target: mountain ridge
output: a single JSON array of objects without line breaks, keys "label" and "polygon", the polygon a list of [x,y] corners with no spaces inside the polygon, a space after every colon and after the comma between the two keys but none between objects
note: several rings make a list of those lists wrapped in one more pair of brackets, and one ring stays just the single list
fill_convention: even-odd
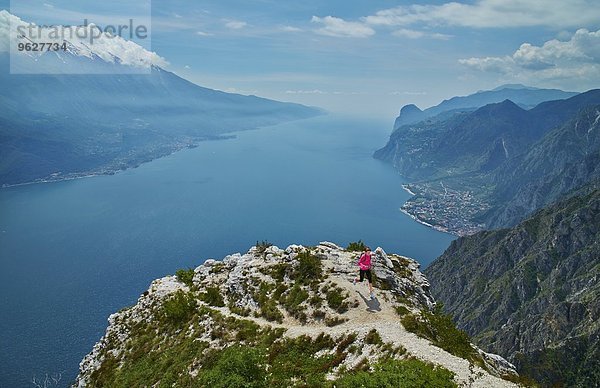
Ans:
[{"label": "mountain ridge", "polygon": [[[417,327],[422,328],[443,317],[430,312],[434,303],[428,292],[429,284],[418,269],[418,263],[406,257],[386,254],[381,248],[375,249],[373,263],[377,300],[368,300],[366,287],[351,284],[356,272],[356,253],[329,242],[323,242],[314,247],[291,245],[284,250],[264,243],[251,248],[246,254],[229,255],[221,261],[209,260],[193,270],[178,271],[178,275],[155,280],[134,306],[111,315],[106,333],[80,364],[80,373],[74,386],[101,386],[135,381],[146,385],[179,383],[190,385],[208,384],[215,369],[224,357],[232,362],[229,351],[242,357],[239,369],[220,370],[215,376],[222,384],[234,374],[238,382],[258,386],[301,384],[348,387],[367,383],[392,384],[408,377],[400,377],[404,369],[415,363],[419,365],[412,378],[420,384],[448,387],[469,384],[474,387],[509,387],[517,386],[490,373],[517,380],[511,365],[500,357],[482,352],[471,345],[454,329],[448,327],[454,345],[440,344],[454,353],[461,342],[465,352],[460,358],[435,345],[436,337],[425,339],[413,334]],[[251,360],[243,349],[257,349]],[[143,369],[147,361],[157,359],[149,370]],[[242,372],[251,366],[258,369],[247,375]]]},{"label": "mountain ridge", "polygon": [[[419,123],[402,126],[393,132],[386,146],[375,152],[374,157],[391,163],[409,182],[405,186],[416,195],[403,206],[403,210],[424,222],[459,235],[469,234],[487,227],[503,227],[515,225],[527,215],[569,191],[594,179],[598,173],[594,167],[600,151],[595,111],[600,103],[600,89],[593,89],[564,100],[544,102],[530,110],[525,110],[508,101],[487,105],[472,112],[465,112],[435,117]],[[556,166],[551,175],[533,166]],[[550,184],[561,176],[567,177],[549,191]],[[570,147],[572,153],[566,153],[558,137]],[[579,125],[583,135],[575,130],[574,125]],[[542,201],[544,194],[552,191],[548,198]]]},{"label": "mountain ridge", "polygon": [[600,317],[600,272],[600,239],[600,180],[572,193],[571,197],[542,209],[513,228],[482,232],[455,240],[447,250],[424,271],[431,282],[433,295],[444,303],[446,311],[453,315],[459,327],[473,335],[476,342],[486,350],[499,353],[517,365],[519,372],[529,376],[545,386],[555,385],[585,387],[597,386],[600,379],[600,356],[600,328],[598,324]]},{"label": "mountain ridge", "polygon": [[393,128],[395,130],[402,126],[419,122],[435,116],[446,111],[453,110],[464,110],[471,111],[491,103],[496,103],[508,99],[525,108],[532,108],[542,102],[552,100],[557,100],[572,97],[578,94],[577,92],[567,92],[557,89],[542,89],[529,87],[517,84],[505,84],[491,90],[479,91],[470,95],[464,96],[456,96],[446,100],[435,106],[417,112],[411,108],[410,115],[403,114],[404,107],[401,109],[400,114],[396,119]]}]

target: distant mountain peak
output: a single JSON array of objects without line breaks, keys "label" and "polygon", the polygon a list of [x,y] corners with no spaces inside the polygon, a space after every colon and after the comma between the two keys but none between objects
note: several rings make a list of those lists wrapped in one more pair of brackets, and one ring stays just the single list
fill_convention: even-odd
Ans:
[{"label": "distant mountain peak", "polygon": [[521,84],[503,84],[491,90],[492,91],[498,91],[506,89],[523,90],[541,90],[540,88],[532,87]]},{"label": "distant mountain peak", "polygon": [[561,100],[569,98],[579,94],[575,92],[567,92],[556,89],[543,89],[531,87],[519,84],[504,84],[492,90],[482,91],[466,96],[456,96],[445,100],[435,106],[419,111],[413,108],[408,109],[410,105],[406,105],[407,110],[402,109],[394,124],[394,130],[404,125],[416,123],[438,115],[445,112],[462,111],[468,110],[472,111],[489,104],[498,103],[508,99],[517,105],[525,108],[530,109],[546,101]]},{"label": "distant mountain peak", "polygon": [[[166,59],[134,42],[123,38],[117,35],[111,35],[104,32],[93,23],[81,26],[62,26],[66,32],[63,33],[55,27],[37,26],[34,36],[22,36],[22,31],[27,31],[29,26],[36,26],[35,24],[25,21],[5,10],[0,10],[0,53],[11,52],[11,64],[26,73],[89,73],[98,72],[100,64],[105,64],[109,66],[102,69],[106,72],[115,72],[115,70],[149,69],[154,66],[160,66],[164,67],[169,64]],[[66,50],[17,51],[15,47],[23,41],[66,44]],[[80,29],[85,29],[86,33],[80,33]],[[75,34],[71,31],[76,27]],[[64,35],[61,40],[58,35]]]},{"label": "distant mountain peak", "polygon": [[403,106],[401,109],[400,114],[410,114],[416,112],[421,112],[423,111],[414,104],[410,104]]}]

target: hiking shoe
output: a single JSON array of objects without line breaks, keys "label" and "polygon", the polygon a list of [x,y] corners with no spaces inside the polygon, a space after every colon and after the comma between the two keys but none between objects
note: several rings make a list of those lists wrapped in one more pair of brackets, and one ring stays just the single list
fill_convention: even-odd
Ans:
[{"label": "hiking shoe", "polygon": [[355,284],[356,286],[357,280],[355,277],[352,282],[354,286]]},{"label": "hiking shoe", "polygon": [[370,295],[371,300],[375,300],[376,298],[374,292],[371,292]]}]

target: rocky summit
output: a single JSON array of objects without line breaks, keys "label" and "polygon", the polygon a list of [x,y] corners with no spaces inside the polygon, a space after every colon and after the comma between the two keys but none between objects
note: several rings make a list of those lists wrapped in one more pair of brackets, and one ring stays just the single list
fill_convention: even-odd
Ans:
[{"label": "rocky summit", "polygon": [[284,250],[266,243],[257,244],[246,253],[226,256],[222,261],[208,260],[195,269],[179,270],[176,275],[156,280],[139,298],[137,304],[111,315],[106,333],[81,362],[75,387],[126,386],[252,386],[309,386],[354,387],[359,386],[512,387],[519,378],[512,365],[499,356],[483,352],[472,344],[465,333],[456,329],[449,316],[441,313],[429,291],[429,283],[419,270],[419,264],[410,258],[386,253],[380,247],[374,252],[373,267],[375,298],[371,300],[367,285],[352,282],[356,275],[360,244],[351,244],[347,250],[328,241],[313,247],[291,245]]}]

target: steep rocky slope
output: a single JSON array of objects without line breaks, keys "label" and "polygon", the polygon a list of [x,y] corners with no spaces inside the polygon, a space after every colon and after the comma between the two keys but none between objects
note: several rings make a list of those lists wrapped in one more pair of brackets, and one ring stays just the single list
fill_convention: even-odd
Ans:
[{"label": "steep rocky slope", "polygon": [[402,126],[393,132],[387,145],[374,153],[374,157],[392,163],[397,170],[411,182],[409,188],[415,195],[404,207],[405,211],[422,221],[459,235],[471,234],[481,229],[514,226],[534,211],[560,198],[571,191],[599,177],[598,162],[600,158],[600,90],[595,89],[564,100],[544,102],[527,111],[509,101],[485,106],[474,111],[437,116],[418,123]]},{"label": "steep rocky slope", "polygon": [[459,327],[466,330],[482,348],[504,356],[517,365],[519,372],[526,374],[546,385],[593,387],[600,384],[600,191],[597,184],[588,186],[581,194],[542,210],[512,229],[483,232],[454,241],[444,254],[430,265],[425,272],[432,283],[432,294],[445,304],[445,309],[455,317]]},{"label": "steep rocky slope", "polygon": [[154,281],[134,306],[111,315],[106,333],[82,362],[75,386],[326,386],[334,384],[338,386],[437,386],[507,387],[516,385],[497,376],[516,379],[513,367],[500,357],[485,353],[472,346],[465,334],[455,329],[449,318],[435,309],[428,282],[418,269],[419,264],[410,258],[387,254],[379,247],[376,252],[374,270],[377,300],[370,300],[365,285],[351,283],[356,271],[357,254],[330,243],[322,243],[315,247],[290,246],[284,250],[261,243],[244,254],[229,255],[221,261],[208,260],[200,267]]},{"label": "steep rocky slope", "polygon": [[513,159],[495,173],[494,177],[496,189],[493,195],[499,205],[493,207],[485,217],[487,224],[491,227],[512,226],[522,219],[523,215],[554,202],[564,194],[600,178],[600,104],[583,109],[565,124],[553,130],[527,152]]}]

